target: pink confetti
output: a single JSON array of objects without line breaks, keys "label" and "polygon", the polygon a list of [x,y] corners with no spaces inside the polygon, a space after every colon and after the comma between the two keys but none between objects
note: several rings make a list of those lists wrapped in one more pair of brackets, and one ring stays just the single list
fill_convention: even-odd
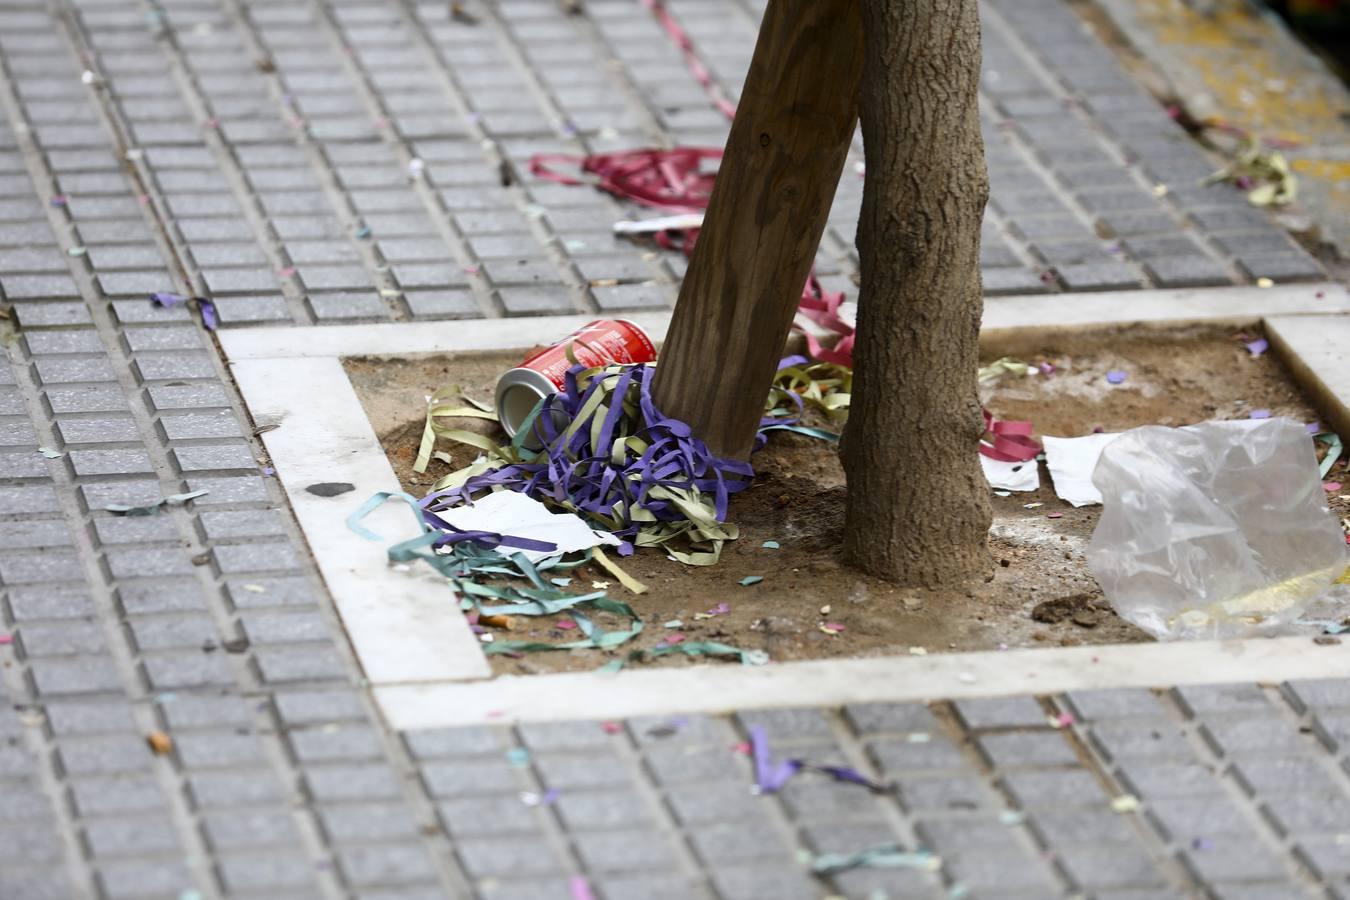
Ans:
[{"label": "pink confetti", "polygon": [[594,895],[585,876],[575,875],[570,878],[570,889],[573,900],[594,900]]},{"label": "pink confetti", "polygon": [[1047,514],[1047,518],[1054,519],[1062,518],[1065,514],[1062,512],[1052,512]]},{"label": "pink confetti", "polygon": [[568,630],[576,628],[577,626],[576,622],[566,619],[556,622],[556,627],[561,629]]},{"label": "pink confetti", "polygon": [[479,274],[481,267],[476,265],[471,265],[463,267],[463,271],[468,274],[473,275]]},{"label": "pink confetti", "polygon": [[289,266],[279,269],[277,274],[281,277],[286,278],[292,277],[296,274],[297,270],[295,266]]},{"label": "pink confetti", "polygon": [[69,198],[65,195],[55,195],[50,200],[50,204],[55,207],[63,206],[67,204]]},{"label": "pink confetti", "polygon": [[620,723],[612,721],[604,721],[601,726],[604,731],[609,734],[617,734],[622,732],[623,727]]},{"label": "pink confetti", "polygon": [[1048,375],[1052,374],[1056,371],[1056,367],[1053,363],[1047,362],[1042,362],[1037,366],[1042,375]]},{"label": "pink confetti", "polygon": [[707,611],[711,615],[724,615],[730,612],[730,608],[728,604],[724,602],[721,602]]},{"label": "pink confetti", "polygon": [[7,645],[12,644],[13,640],[13,635],[6,633],[0,635],[0,645]]},{"label": "pink confetti", "polygon": [[674,633],[667,636],[660,642],[665,645],[672,645],[681,643],[685,641],[687,636],[682,633]]},{"label": "pink confetti", "polygon": [[844,625],[837,623],[827,623],[829,622],[823,624],[823,628],[831,632],[837,633],[846,630]]},{"label": "pink confetti", "polygon": [[748,755],[752,752],[752,748],[749,742],[741,742],[733,746],[732,750],[735,753],[743,755]]},{"label": "pink confetti", "polygon": [[1057,727],[1067,727],[1075,723],[1075,718],[1071,713],[1065,712],[1054,717],[1054,721]]},{"label": "pink confetti", "polygon": [[1343,484],[1333,481],[1323,483],[1324,492],[1331,493],[1341,490]]},{"label": "pink confetti", "polygon": [[220,126],[220,119],[212,117],[214,118],[208,118],[203,124],[206,129],[214,130]]}]

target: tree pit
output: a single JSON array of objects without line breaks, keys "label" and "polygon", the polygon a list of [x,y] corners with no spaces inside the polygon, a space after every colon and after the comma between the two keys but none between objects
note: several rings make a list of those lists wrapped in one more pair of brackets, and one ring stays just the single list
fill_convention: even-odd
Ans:
[{"label": "tree pit", "polygon": [[[644,633],[613,651],[590,649],[488,657],[498,675],[587,670],[663,642],[715,641],[767,653],[772,661],[900,655],[1063,645],[1129,643],[1151,638],[1113,613],[1085,564],[1084,553],[1101,507],[1075,508],[1057,498],[1043,462],[1039,490],[994,497],[988,579],[945,591],[903,588],[861,574],[843,564],[839,552],[847,492],[835,445],[780,431],[752,459],[757,474],[753,486],[732,499],[728,519],[740,526],[740,540],[728,543],[717,566],[690,568],[648,548],[620,561],[625,570],[651,588],[645,595],[629,595],[608,573],[591,564],[569,573],[578,587],[609,581],[611,596],[628,602],[643,618]],[[1053,363],[1054,374],[1027,377],[1005,374],[982,385],[982,399],[998,419],[1029,419],[1041,435],[1073,436],[1150,424],[1183,425],[1210,419],[1246,419],[1256,409],[1310,423],[1318,416],[1271,352],[1254,358],[1245,345],[1259,334],[1194,330],[1117,332],[1056,340],[1023,361]],[[522,353],[403,359],[348,359],[345,367],[404,489],[421,497],[439,477],[476,459],[478,449],[437,441],[455,465],[433,460],[425,475],[411,470],[421,438],[426,395],[445,385],[459,385],[467,396],[490,402],[497,375],[520,360]],[[562,615],[535,618],[515,617],[513,630],[491,629],[499,639],[562,642],[578,637]],[[677,667],[700,662],[680,653],[634,663]],[[605,630],[628,627],[621,617],[596,612],[592,617]],[[464,428],[501,435],[492,423],[465,419]],[[1337,494],[1330,501],[1338,516],[1350,515],[1350,502]],[[1108,383],[1107,371],[1126,372],[1122,383]],[[739,582],[754,575],[763,580],[747,586]],[[730,610],[706,617],[722,603]]]}]

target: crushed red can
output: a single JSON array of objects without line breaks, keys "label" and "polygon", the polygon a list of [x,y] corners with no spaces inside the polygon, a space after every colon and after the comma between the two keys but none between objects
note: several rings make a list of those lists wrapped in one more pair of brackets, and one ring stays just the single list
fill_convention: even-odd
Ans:
[{"label": "crushed red can", "polygon": [[[568,348],[575,361],[587,367],[655,362],[656,348],[650,337],[636,324],[626,319],[602,319],[590,322],[551,345],[536,352],[500,377],[496,385],[495,398],[499,421],[509,436],[513,436],[541,398],[560,391],[564,387],[566,371],[574,364],[568,357]],[[530,440],[525,445],[538,449]]]}]

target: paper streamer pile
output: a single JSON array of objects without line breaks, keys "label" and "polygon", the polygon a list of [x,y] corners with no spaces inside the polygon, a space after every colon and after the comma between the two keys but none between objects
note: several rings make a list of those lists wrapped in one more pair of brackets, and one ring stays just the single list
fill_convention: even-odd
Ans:
[{"label": "paper streamer pile", "polygon": [[[712,565],[718,560],[724,542],[737,536],[736,526],[725,523],[729,496],[748,487],[754,474],[749,464],[715,457],[684,423],[661,415],[651,401],[652,366],[644,365],[570,369],[562,391],[542,399],[525,419],[510,445],[500,446],[468,432],[441,431],[441,435],[473,444],[486,451],[487,457],[438,481],[425,506],[431,512],[471,501],[489,490],[518,490],[553,507],[579,514],[597,528],[612,533],[624,542],[619,551],[624,556],[634,548],[660,546],[670,557],[690,565]],[[531,434],[543,448],[537,452],[524,448]]]}]

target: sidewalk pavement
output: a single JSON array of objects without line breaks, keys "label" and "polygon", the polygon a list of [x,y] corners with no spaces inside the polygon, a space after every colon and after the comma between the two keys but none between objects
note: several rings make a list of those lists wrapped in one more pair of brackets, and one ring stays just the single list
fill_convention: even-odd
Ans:
[{"label": "sidewalk pavement", "polygon": [[[1346,767],[1350,682],[1196,688],[823,709],[394,733],[384,728],[215,345],[189,309],[151,307],[151,291],[211,296],[223,327],[331,325],[663,308],[674,300],[683,260],[613,239],[610,225],[630,212],[600,193],[531,179],[530,155],[723,142],[727,126],[658,22],[639,0],[590,0],[578,16],[544,0],[464,3],[470,23],[444,2],[177,0],[0,0],[0,289],[13,331],[0,372],[0,576],[4,709],[0,714],[0,898],[494,898],[1094,897],[1101,898],[1350,896],[1350,783]],[[993,188],[982,259],[989,302],[1018,293],[1144,288],[1323,279],[1319,265],[1236,192],[1194,185],[1214,167],[1059,0],[998,0],[985,6],[984,111]],[[669,6],[720,89],[733,98],[754,43],[755,0],[675,0]],[[752,795],[752,765],[736,748],[759,723],[778,752],[851,765],[897,787],[878,795],[804,774],[772,798]],[[863,182],[849,168],[816,266],[828,288],[854,290],[853,228]],[[890,843],[939,855],[942,863],[809,876],[805,858]],[[116,517],[105,510],[203,489],[210,493],[150,517]]]}]

